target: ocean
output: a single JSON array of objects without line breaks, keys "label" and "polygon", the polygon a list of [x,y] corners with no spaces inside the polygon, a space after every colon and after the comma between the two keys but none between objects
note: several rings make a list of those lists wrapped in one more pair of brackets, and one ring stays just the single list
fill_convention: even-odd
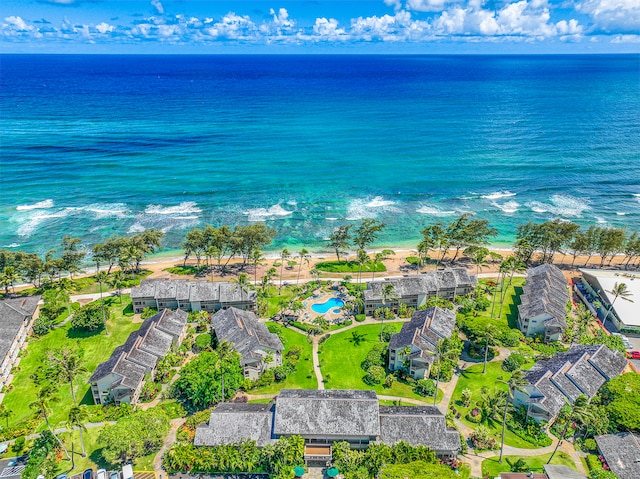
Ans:
[{"label": "ocean", "polygon": [[82,237],[89,246],[110,236],[160,228],[167,234],[163,244],[170,250],[179,246],[187,229],[208,224],[245,224],[262,221],[279,232],[272,248],[326,250],[326,239],[336,225],[375,217],[387,225],[376,246],[415,247],[423,227],[437,221],[447,222],[466,211],[487,219],[499,232],[494,245],[507,246],[514,240],[517,224],[561,218],[584,225],[601,224],[640,230],[640,60],[638,55],[511,56],[170,56],[1,55],[0,82],[1,153],[0,160],[0,247],[40,252],[55,248],[64,234]]}]

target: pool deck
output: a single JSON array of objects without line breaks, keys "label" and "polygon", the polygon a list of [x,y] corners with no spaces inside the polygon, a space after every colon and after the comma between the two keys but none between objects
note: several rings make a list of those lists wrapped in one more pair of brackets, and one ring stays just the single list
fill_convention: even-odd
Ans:
[{"label": "pool deck", "polygon": [[[310,297],[303,301],[305,309],[301,319],[302,322],[309,322],[322,315],[328,322],[335,323],[341,322],[344,318],[344,313],[341,307],[332,307],[325,313],[319,313],[312,310],[312,305],[325,303],[332,298],[338,298],[344,302],[346,301],[344,294],[332,291],[333,292],[326,292]],[[339,313],[334,312],[335,309],[340,309]]]}]

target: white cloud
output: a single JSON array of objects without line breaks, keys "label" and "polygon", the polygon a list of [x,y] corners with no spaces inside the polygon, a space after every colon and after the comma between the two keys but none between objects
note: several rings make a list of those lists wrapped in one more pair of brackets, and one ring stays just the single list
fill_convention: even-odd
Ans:
[{"label": "white cloud", "polygon": [[640,35],[628,34],[624,34],[626,35],[616,35],[611,41],[611,43],[617,44],[622,43],[640,43]]},{"label": "white cloud", "polygon": [[103,22],[95,26],[95,28],[99,33],[104,34],[113,32],[116,28],[112,25]]},{"label": "white cloud", "polygon": [[5,18],[5,21],[11,26],[20,31],[26,31],[30,30],[30,28],[22,18],[18,16],[10,16]]},{"label": "white cloud", "polygon": [[425,12],[439,12],[443,11],[447,3],[453,3],[454,0],[407,0],[406,7],[407,9],[416,11]]},{"label": "white cloud", "polygon": [[338,28],[339,23],[336,19],[332,18],[328,19],[323,17],[321,18],[316,18],[315,23],[313,27],[313,33],[317,36],[327,40],[335,40],[341,38],[346,38],[346,33],[344,28]]},{"label": "white cloud", "polygon": [[249,16],[245,15],[244,16],[238,15],[230,11],[228,14],[224,16],[220,22],[216,22],[205,30],[207,34],[215,38],[238,39],[249,39],[255,36],[257,28]]},{"label": "white cloud", "polygon": [[151,0],[151,4],[155,9],[158,14],[164,14],[164,8],[160,0]]},{"label": "white cloud", "polygon": [[636,34],[640,32],[640,2],[637,0],[586,0],[576,5],[576,10],[590,16],[593,22],[594,31],[608,33],[625,33]]}]

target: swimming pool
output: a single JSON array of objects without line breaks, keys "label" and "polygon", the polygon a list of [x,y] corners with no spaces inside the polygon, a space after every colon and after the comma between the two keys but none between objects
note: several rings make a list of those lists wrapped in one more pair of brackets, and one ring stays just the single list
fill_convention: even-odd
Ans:
[{"label": "swimming pool", "polygon": [[333,308],[341,308],[345,304],[340,298],[334,297],[330,297],[326,302],[322,303],[312,304],[311,309],[315,312],[321,314],[325,314],[330,310],[334,309],[333,313],[340,312],[339,309],[337,311]]}]

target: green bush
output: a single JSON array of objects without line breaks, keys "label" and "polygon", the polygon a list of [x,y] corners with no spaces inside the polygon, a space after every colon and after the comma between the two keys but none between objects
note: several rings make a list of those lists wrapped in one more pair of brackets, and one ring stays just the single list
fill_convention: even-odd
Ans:
[{"label": "green bush", "polygon": [[386,374],[385,369],[381,366],[376,366],[374,365],[369,368],[366,375],[363,380],[366,384],[373,385],[382,383],[386,379]]},{"label": "green bush", "polygon": [[202,334],[201,334],[196,337],[194,345],[197,350],[200,351],[204,350],[210,347],[212,343],[212,338],[211,334],[206,333]]},{"label": "green bush", "polygon": [[523,354],[517,352],[513,352],[503,361],[502,365],[502,369],[508,372],[513,372],[521,367],[527,361]]},{"label": "green bush", "polygon": [[141,315],[141,317],[142,319],[146,319],[153,316],[159,312],[156,309],[148,307],[145,307],[142,312]]},{"label": "green bush", "polygon": [[596,442],[593,438],[589,438],[589,439],[584,440],[582,444],[583,449],[590,452],[595,451],[597,451],[597,446]]},{"label": "green bush", "polygon": [[356,322],[362,322],[366,320],[366,315],[364,314],[357,314],[355,317]]},{"label": "green bush", "polygon": [[417,381],[416,380],[416,384],[414,388],[414,392],[421,396],[433,396],[435,393],[435,382],[430,379],[421,379]]},{"label": "green bush", "polygon": [[75,312],[71,320],[71,327],[75,330],[79,330],[92,332],[100,330],[104,327],[104,319],[101,302],[92,302],[82,307],[77,311]]}]

